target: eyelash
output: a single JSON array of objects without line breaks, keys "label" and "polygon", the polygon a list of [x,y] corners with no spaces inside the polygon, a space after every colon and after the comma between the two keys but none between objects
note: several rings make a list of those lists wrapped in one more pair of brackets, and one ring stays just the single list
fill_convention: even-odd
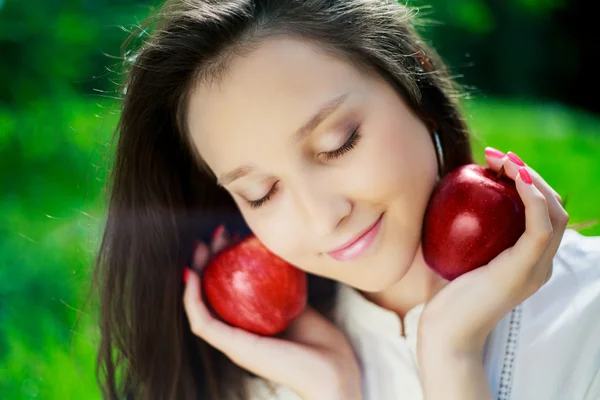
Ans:
[{"label": "eyelash", "polygon": [[323,153],[326,160],[334,159],[339,157],[345,153],[353,149],[356,145],[358,141],[361,136],[360,133],[360,126],[357,124],[353,126],[351,135],[345,143],[341,147],[334,151],[328,152]]},{"label": "eyelash", "polygon": [[[359,124],[355,124],[352,129],[352,133],[346,142],[339,148],[333,151],[329,152],[322,153],[327,160],[331,160],[340,157],[354,148],[361,137]],[[273,195],[277,193],[278,189],[277,183],[275,183],[271,189],[263,198],[256,200],[252,201],[248,201],[250,207],[255,209],[260,207],[270,200]]]}]

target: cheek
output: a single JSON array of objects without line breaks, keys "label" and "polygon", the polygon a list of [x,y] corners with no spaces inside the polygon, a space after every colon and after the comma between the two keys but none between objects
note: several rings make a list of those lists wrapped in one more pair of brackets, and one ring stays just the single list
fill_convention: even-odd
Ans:
[{"label": "cheek", "polygon": [[247,224],[252,231],[270,251],[287,261],[298,266],[298,256],[306,253],[309,249],[300,248],[302,241],[300,235],[302,227],[297,225],[297,221],[293,216],[291,210],[284,208],[276,208],[272,210],[260,211],[251,211],[243,213]]},{"label": "cheek", "polygon": [[288,208],[281,208],[268,215],[251,212],[244,216],[247,224],[255,235],[259,238],[268,249],[278,256],[300,269],[312,274],[321,275],[325,273],[327,277],[334,278],[334,276],[328,275],[327,267],[322,264],[322,260],[315,254],[321,249],[317,249],[306,239],[305,232],[306,226],[300,223],[298,219],[293,217],[293,211]]},{"label": "cheek", "polygon": [[353,170],[354,181],[357,185],[355,193],[368,193],[369,197],[376,201],[386,202],[395,199],[404,194],[419,200],[429,192],[434,184],[437,174],[437,164],[433,147],[429,134],[426,129],[417,125],[409,129],[397,126],[392,122],[378,124],[372,127],[368,133],[372,136],[365,140],[364,147],[361,151],[360,161]]}]

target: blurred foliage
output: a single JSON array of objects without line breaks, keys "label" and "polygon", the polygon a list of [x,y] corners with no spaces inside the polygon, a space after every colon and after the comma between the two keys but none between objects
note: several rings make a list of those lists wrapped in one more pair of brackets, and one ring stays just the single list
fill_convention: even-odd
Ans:
[{"label": "blurred foliage", "polygon": [[[104,219],[103,187],[111,157],[109,143],[118,115],[118,102],[114,100],[118,78],[120,45],[127,33],[119,25],[129,27],[149,12],[148,2],[128,0],[58,0],[36,1],[0,0],[0,208],[0,362],[0,399],[99,399],[94,376],[94,355],[97,338],[92,307],[84,307],[92,261]],[[558,192],[569,197],[568,209],[573,223],[600,218],[598,206],[600,174],[600,119],[573,106],[588,107],[585,102],[572,102],[568,91],[560,91],[576,83],[582,67],[580,49],[587,33],[573,33],[569,25],[553,26],[557,16],[579,13],[580,1],[524,0],[486,1],[482,0],[426,1],[413,2],[430,6],[422,11],[422,15],[441,22],[426,29],[426,35],[474,94],[464,107],[474,134],[474,150],[481,163],[484,145],[515,151],[537,169]],[[581,232],[589,235],[600,234],[600,225]],[[593,83],[576,90],[591,90]]]},{"label": "blurred foliage", "polygon": [[148,11],[147,5],[142,6],[143,2],[127,0],[109,0],[66,1],[54,0],[27,2],[16,0],[7,0],[0,10],[0,51],[3,56],[0,72],[0,86],[7,89],[0,91],[0,102],[15,104],[29,103],[33,99],[77,94],[91,96],[95,91],[113,89],[109,78],[116,78],[108,73],[108,68],[119,62],[106,56],[119,56],[120,45],[126,34],[120,27],[135,24],[136,18],[142,18]]},{"label": "blurred foliage", "polygon": [[452,72],[466,84],[491,95],[529,98],[540,100],[559,101],[600,114],[600,104],[595,95],[600,89],[600,80],[596,79],[596,59],[600,49],[600,26],[597,22],[595,14],[590,12],[594,3],[589,0],[413,0],[409,4],[423,6],[421,16],[433,21],[433,26],[426,28],[425,35],[452,67]]},{"label": "blurred foliage", "polygon": [[[591,93],[600,90],[600,81],[595,78],[595,58],[600,50],[600,28],[590,11],[591,0],[423,0],[407,0],[410,5],[422,6],[421,16],[434,21],[425,34],[465,83],[486,93],[504,96],[523,96],[561,101],[595,112],[600,112],[600,105]],[[124,34],[117,26],[129,26],[146,15],[150,4],[159,3],[139,0],[64,0],[32,1],[7,0],[0,4],[0,50],[4,60],[0,66],[0,102],[26,102],[32,98],[74,90],[86,94],[111,88],[106,68],[111,66],[104,54],[116,55]]]}]

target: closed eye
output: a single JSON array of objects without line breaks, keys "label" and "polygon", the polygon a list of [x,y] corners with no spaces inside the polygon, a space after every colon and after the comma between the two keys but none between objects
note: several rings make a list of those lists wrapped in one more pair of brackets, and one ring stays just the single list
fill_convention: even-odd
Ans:
[{"label": "closed eye", "polygon": [[327,160],[329,160],[337,158],[349,151],[353,149],[356,145],[361,136],[360,133],[360,127],[358,123],[357,123],[352,126],[352,132],[347,141],[339,148],[333,151],[329,152],[319,153]]},{"label": "closed eye", "polygon": [[276,182],[271,188],[267,194],[263,197],[261,199],[249,201],[248,202],[251,208],[258,208],[271,199],[272,196],[277,192],[278,182]]},{"label": "closed eye", "polygon": [[[360,124],[356,123],[351,126],[352,132],[347,141],[339,148],[333,151],[320,153],[318,154],[323,157],[327,160],[335,159],[340,157],[354,148],[358,142],[361,137],[360,130]],[[278,191],[278,182],[276,182],[265,196],[257,200],[248,201],[250,207],[255,209],[260,207],[270,200],[274,194]]]}]

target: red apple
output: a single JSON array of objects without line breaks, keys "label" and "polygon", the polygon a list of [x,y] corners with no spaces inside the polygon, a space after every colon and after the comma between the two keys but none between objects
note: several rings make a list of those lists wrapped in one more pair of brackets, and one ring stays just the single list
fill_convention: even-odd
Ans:
[{"label": "red apple", "polygon": [[240,242],[231,246],[216,254],[203,271],[203,290],[210,305],[222,319],[230,324],[261,335],[274,335],[286,329],[291,321],[300,315],[307,305],[307,279],[305,273],[269,251],[255,236],[251,235]]},{"label": "red apple", "polygon": [[497,178],[498,173],[479,165],[469,164],[455,169],[442,179],[432,193],[424,219],[422,242],[424,259],[430,267],[447,280],[452,280],[469,271],[487,264],[503,251],[514,245],[525,230],[525,207],[516,189],[514,181],[503,175]]}]

